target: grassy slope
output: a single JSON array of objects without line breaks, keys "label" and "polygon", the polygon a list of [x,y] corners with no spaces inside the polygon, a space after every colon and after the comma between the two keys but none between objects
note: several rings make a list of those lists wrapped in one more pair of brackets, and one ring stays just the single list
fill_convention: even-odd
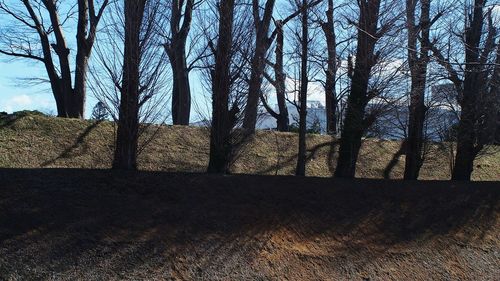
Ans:
[{"label": "grassy slope", "polygon": [[373,280],[497,280],[500,275],[500,224],[499,207],[500,191],[496,183],[413,182],[368,180],[351,181],[309,177],[224,176],[149,172],[120,172],[108,170],[48,169],[0,170],[0,280]]},{"label": "grassy slope", "polygon": [[[43,167],[94,168],[106,168],[110,166],[113,148],[113,124],[108,122],[97,124],[87,121],[72,120],[29,115],[10,122],[4,121],[0,126],[0,167],[34,168]],[[199,172],[204,170],[208,161],[208,131],[202,128],[170,127],[160,127],[156,136],[140,155],[140,168],[144,170],[159,171]],[[259,132],[255,140],[247,146],[234,166],[234,173],[271,174],[288,175],[294,173],[297,135],[291,133]],[[357,176],[365,178],[382,178],[391,160],[395,164],[389,174],[389,178],[401,178],[404,167],[404,156],[394,156],[400,147],[400,142],[369,139],[364,142],[358,163]],[[336,161],[335,146],[332,152],[331,143],[335,141],[329,136],[312,135],[307,138],[310,152],[310,159],[307,166],[307,174],[311,176],[331,176]],[[449,149],[442,145],[433,145],[421,173],[421,179],[448,179],[450,172]],[[500,180],[500,150],[496,147],[475,162],[474,180]]]}]

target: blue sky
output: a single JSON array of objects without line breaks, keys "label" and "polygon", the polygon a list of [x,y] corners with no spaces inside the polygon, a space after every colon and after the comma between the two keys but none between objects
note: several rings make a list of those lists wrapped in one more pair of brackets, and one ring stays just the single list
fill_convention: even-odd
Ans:
[{"label": "blue sky", "polygon": [[0,111],[4,111],[11,112],[26,109],[43,111],[49,113],[54,113],[56,110],[52,95],[48,85],[29,85],[25,79],[34,78],[34,77],[43,78],[46,76],[41,64],[23,60],[10,60],[3,55],[0,59]]}]

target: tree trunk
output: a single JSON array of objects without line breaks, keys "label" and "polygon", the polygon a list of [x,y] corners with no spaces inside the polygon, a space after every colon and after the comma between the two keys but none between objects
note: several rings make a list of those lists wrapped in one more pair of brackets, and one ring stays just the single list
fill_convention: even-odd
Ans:
[{"label": "tree trunk", "polygon": [[358,38],[357,45],[356,60],[351,83],[351,91],[349,96],[345,119],[340,142],[339,155],[335,172],[335,177],[348,178],[352,178],[355,176],[356,164],[361,144],[361,139],[366,128],[365,120],[364,119],[366,106],[369,100],[367,93],[371,70],[377,60],[377,56],[374,53],[375,45],[378,39],[377,28],[380,6],[380,0],[359,0],[360,12]]},{"label": "tree trunk", "polygon": [[52,57],[51,50],[48,38],[44,31],[40,33],[42,49],[44,56],[44,63],[49,79],[53,95],[56,102],[57,114],[58,117],[66,117],[65,98],[64,94],[61,90],[60,79],[56,72],[55,67],[53,63]]},{"label": "tree trunk", "polygon": [[255,131],[257,121],[258,105],[265,66],[265,57],[270,45],[270,39],[268,38],[269,28],[274,7],[275,0],[267,0],[263,18],[261,20],[259,13],[260,8],[258,0],[252,0],[253,6],[254,24],[256,28],[255,50],[251,64],[251,75],[249,85],[248,95],[243,123],[243,128],[247,130],[247,132],[253,134]]},{"label": "tree trunk", "polygon": [[[457,151],[454,162],[455,164],[452,175],[452,180],[459,180],[470,181],[473,170],[473,163],[476,156],[475,149],[474,140],[470,134],[470,130],[474,130],[474,125],[471,121],[463,120],[462,118],[469,118],[475,113],[470,111],[470,108],[466,107],[462,109],[461,118],[459,124],[457,144]],[[464,95],[464,102],[467,102],[472,99],[467,98],[466,100]]]},{"label": "tree trunk", "polygon": [[76,60],[75,81],[74,89],[72,97],[72,103],[70,118],[76,118],[83,119],[85,114],[86,92],[86,88],[88,68],[88,64],[89,56],[82,54],[77,54]]},{"label": "tree trunk", "polygon": [[[410,108],[409,115],[409,120],[408,137],[406,141],[405,165],[404,180],[417,180],[420,169],[423,163],[422,152],[424,137],[424,124],[426,112],[426,108],[424,103],[426,84],[427,68],[429,60],[429,45],[428,47],[430,28],[430,0],[421,0],[421,13],[419,25],[415,25],[415,11],[417,0],[407,0],[406,6],[408,35],[408,60],[410,68],[411,78]],[[419,35],[419,30],[421,30],[422,41],[420,51],[417,46],[417,38]]]},{"label": "tree trunk", "polygon": [[43,1],[48,12],[56,41],[51,45],[58,57],[59,62],[60,80],[60,90],[64,98],[64,112],[62,112],[63,117],[71,117],[71,109],[73,106],[73,94],[71,70],[69,60],[70,50],[67,45],[59,16],[57,7],[55,1]]},{"label": "tree trunk", "polygon": [[172,116],[174,125],[189,125],[191,102],[191,96],[189,78],[189,71],[187,65],[185,51],[185,41],[173,43],[171,50],[166,53],[169,55],[173,78],[172,101]]},{"label": "tree trunk", "polygon": [[325,89],[325,102],[327,122],[326,127],[328,134],[337,134],[337,109],[338,99],[337,101],[335,90],[331,90],[336,86],[330,82],[331,78],[326,78]]},{"label": "tree trunk", "polygon": [[96,12],[94,4],[94,0],[78,0],[78,8],[77,41],[77,51],[75,65],[75,79],[73,92],[71,98],[71,102],[70,117],[75,118],[83,119],[85,115],[86,91],[88,68],[89,59],[96,35],[98,22],[99,22],[103,12],[109,1],[105,0],[100,9]]},{"label": "tree trunk", "polygon": [[306,121],[307,115],[307,97],[308,75],[307,71],[308,69],[308,44],[309,40],[308,33],[308,17],[307,0],[302,0],[302,19],[301,26],[302,24],[301,45],[302,49],[301,54],[301,69],[300,92],[299,124],[299,139],[298,156],[296,170],[296,176],[305,176],[306,172],[306,135],[307,125]]},{"label": "tree trunk", "polygon": [[[284,33],[283,28],[286,23],[302,13],[302,9],[298,9],[283,20],[275,20],[275,29],[269,38],[268,44],[270,45],[274,37],[276,37],[276,42],[275,53],[276,61],[273,66],[275,74],[275,78],[273,81],[271,78],[267,77],[270,82],[272,83],[276,90],[276,96],[278,105],[279,113],[274,112],[270,112],[272,116],[277,119],[277,130],[283,132],[289,132],[289,115],[286,103],[286,86],[285,88],[286,77],[283,66],[284,48]],[[306,9],[307,9],[321,3],[321,0],[316,0],[307,4]],[[270,8],[267,6],[274,2],[267,1],[266,4],[266,8]],[[269,108],[264,105],[267,109]]]},{"label": "tree trunk", "polygon": [[187,0],[183,11],[183,1],[173,0],[171,8],[170,28],[171,32],[171,38],[169,43],[165,44],[165,49],[170,61],[173,77],[172,102],[172,117],[174,125],[189,125],[191,104],[191,95],[189,79],[189,68],[186,61],[186,44],[191,25],[192,15],[194,4],[194,0]]},{"label": "tree trunk", "polygon": [[262,95],[260,96],[263,100],[263,104],[265,108],[271,116],[275,118],[277,122],[277,130],[281,132],[289,132],[289,120],[288,109],[286,103],[286,92],[285,83],[286,77],[283,68],[283,47],[284,43],[283,28],[283,22],[284,21],[280,20],[275,21],[276,28],[274,32],[276,36],[276,45],[275,50],[276,62],[272,64],[275,74],[275,78],[273,79],[266,75],[266,77],[271,84],[275,87],[276,92],[276,96],[278,107],[278,112],[276,112],[267,104]]},{"label": "tree trunk", "polygon": [[219,14],[220,18],[218,30],[218,40],[215,53],[215,65],[212,74],[212,118],[210,140],[210,146],[209,163],[207,172],[212,173],[229,173],[230,163],[232,150],[231,137],[231,132],[234,122],[233,110],[229,111],[229,99],[231,82],[230,71],[232,52],[232,37],[234,10],[234,0],[221,0],[219,7]]},{"label": "tree trunk", "polygon": [[285,82],[286,78],[283,67],[283,62],[284,52],[283,54],[284,38],[283,25],[281,21],[276,21],[276,47],[275,51],[276,61],[274,66],[275,76],[276,82],[275,80],[276,95],[278,106],[279,112],[279,116],[277,120],[277,130],[283,132],[289,132],[289,120],[288,109],[286,103],[286,91]]},{"label": "tree trunk", "polygon": [[145,6],[147,0],[124,0],[125,24],[125,34],[123,75],[117,135],[115,152],[113,164],[113,169],[120,169],[133,170],[137,169],[137,155],[138,139],[139,119],[138,121],[139,105],[140,68],[141,59],[140,33]]},{"label": "tree trunk", "polygon": [[243,124],[243,128],[247,130],[247,132],[253,134],[255,131],[257,119],[259,97],[261,89],[262,81],[262,75],[264,70],[265,62],[264,62],[266,50],[264,50],[264,46],[262,44],[262,38],[261,39],[258,34],[256,41],[257,46],[255,52],[251,65],[251,75],[249,85],[248,96],[245,110],[245,114]]},{"label": "tree trunk", "polygon": [[[425,88],[422,88],[425,83],[425,78],[419,77],[412,77],[411,96],[409,118],[408,138],[406,142],[405,165],[404,180],[417,180],[420,169],[423,163],[422,153],[424,137],[424,124],[426,112],[426,108],[424,102]],[[426,75],[422,73],[421,75]]]},{"label": "tree trunk", "polygon": [[77,43],[77,49],[75,73],[75,79],[74,92],[72,96],[72,100],[71,117],[76,118],[84,118],[84,108],[86,96],[86,87],[88,64],[89,49],[88,48],[86,35],[88,28],[89,13],[88,12],[89,7],[88,4],[88,0],[78,0],[78,13],[77,36],[76,35]]},{"label": "tree trunk", "polygon": [[333,0],[328,0],[328,9],[326,13],[328,21],[322,24],[322,28],[325,34],[328,58],[327,59],[327,67],[325,85],[325,102],[327,122],[326,127],[327,134],[335,134],[337,131],[337,121],[336,117],[337,115],[336,111],[338,102],[336,94],[336,74],[337,70],[336,47],[336,36],[334,28],[333,5]]}]

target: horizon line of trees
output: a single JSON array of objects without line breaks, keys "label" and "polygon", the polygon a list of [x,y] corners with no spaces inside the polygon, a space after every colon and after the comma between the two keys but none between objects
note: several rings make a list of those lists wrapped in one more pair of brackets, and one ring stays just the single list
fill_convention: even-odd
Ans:
[{"label": "horizon line of trees", "polygon": [[[416,180],[425,158],[427,138],[425,127],[432,104],[428,99],[431,86],[448,83],[453,85],[458,120],[456,139],[457,144],[452,175],[452,180],[471,180],[475,160],[494,139],[500,124],[500,0],[472,0],[451,1],[429,0],[286,0],[76,0],[63,2],[59,0],[0,0],[0,15],[5,23],[0,28],[0,54],[10,58],[32,60],[43,65],[57,106],[57,116],[67,118],[83,118],[88,88],[99,101],[100,107],[93,113],[101,118],[109,114],[117,123],[116,144],[113,165],[115,169],[137,169],[137,157],[146,141],[141,144],[139,138],[146,130],[140,123],[164,122],[167,115],[171,115],[174,125],[189,125],[194,105],[191,90],[190,73],[196,71],[205,91],[210,95],[210,159],[207,171],[213,173],[230,173],[232,164],[243,147],[254,137],[261,106],[275,119],[278,131],[290,131],[290,119],[287,103],[297,108],[299,140],[296,175],[306,175],[307,98],[313,82],[321,84],[325,94],[327,133],[340,136],[335,178],[355,178],[356,165],[363,138],[380,117],[402,101],[408,101],[408,115],[400,123],[405,125],[405,135],[401,150],[405,157],[404,180]],[[270,97],[274,93],[278,108],[270,106]],[[67,39],[67,34],[76,38],[73,48]]]}]

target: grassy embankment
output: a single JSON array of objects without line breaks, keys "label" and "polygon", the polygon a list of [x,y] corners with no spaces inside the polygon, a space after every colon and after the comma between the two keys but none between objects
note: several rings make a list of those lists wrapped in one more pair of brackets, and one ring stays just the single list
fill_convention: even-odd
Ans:
[{"label": "grassy embankment", "polygon": [[[3,120],[0,124],[0,167],[29,168],[57,167],[62,168],[109,168],[112,160],[114,129],[113,123],[109,122],[96,123],[91,121],[70,120],[29,114],[12,120]],[[139,165],[141,170],[152,171],[203,172],[208,164],[208,130],[203,128],[168,126],[151,129],[156,135],[140,154]],[[260,131],[256,137],[242,152],[233,169],[234,173],[281,175],[292,175],[295,167],[297,148],[297,134]],[[358,163],[357,178],[401,178],[404,170],[404,155],[398,153],[400,142],[369,139],[364,141]],[[337,144],[330,136],[309,135],[307,140],[309,151],[309,160],[307,164],[307,176],[330,177],[335,169]],[[444,180],[450,178],[450,144],[434,144],[429,149],[421,173],[421,179],[434,180]],[[491,147],[475,162],[473,179],[485,181],[500,180],[500,147]]]}]

